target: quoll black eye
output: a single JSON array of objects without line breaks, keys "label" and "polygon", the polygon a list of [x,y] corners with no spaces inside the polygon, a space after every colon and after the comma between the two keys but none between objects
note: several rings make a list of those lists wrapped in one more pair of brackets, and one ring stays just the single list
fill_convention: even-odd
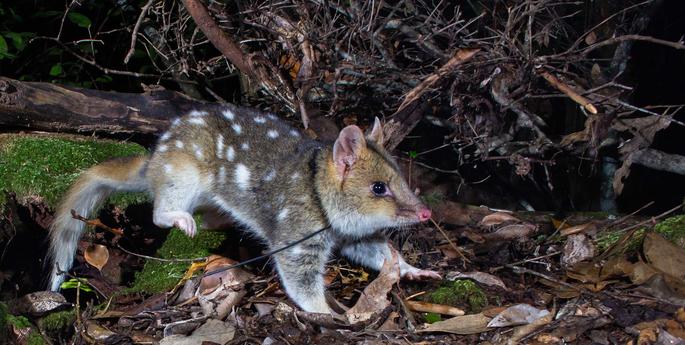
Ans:
[{"label": "quoll black eye", "polygon": [[371,188],[373,193],[377,196],[382,196],[386,194],[387,188],[384,182],[374,182]]}]

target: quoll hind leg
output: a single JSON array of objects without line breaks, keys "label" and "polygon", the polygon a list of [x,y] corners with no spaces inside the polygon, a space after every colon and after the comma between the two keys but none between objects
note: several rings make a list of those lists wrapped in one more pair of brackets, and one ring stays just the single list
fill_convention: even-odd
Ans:
[{"label": "quoll hind leg", "polygon": [[[392,259],[392,250],[387,240],[383,237],[378,236],[370,239],[366,239],[345,244],[341,249],[341,253],[352,261],[377,271],[381,269],[385,259]],[[400,274],[402,278],[410,280],[437,279],[442,279],[441,275],[437,272],[430,270],[426,270],[420,269],[409,264],[398,253],[398,257],[400,268]]]},{"label": "quoll hind leg", "polygon": [[332,312],[326,301],[324,293],[325,291],[323,278],[325,262],[328,256],[325,249],[319,248],[315,248],[303,249],[301,244],[282,253],[276,254],[275,259],[276,265],[280,278],[282,284],[287,294],[299,307],[308,312],[329,313]]},{"label": "quoll hind leg", "polygon": [[153,222],[158,226],[164,228],[175,226],[181,229],[188,236],[193,237],[197,231],[197,227],[192,215],[202,190],[198,172],[193,167],[185,166],[170,166],[167,164],[165,168],[167,170],[159,179],[154,187],[154,199]]}]

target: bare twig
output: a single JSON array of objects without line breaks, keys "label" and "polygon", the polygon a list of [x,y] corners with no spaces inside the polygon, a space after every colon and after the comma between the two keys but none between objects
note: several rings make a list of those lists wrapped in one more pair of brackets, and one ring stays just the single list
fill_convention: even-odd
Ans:
[{"label": "bare twig", "polygon": [[582,106],[589,112],[592,114],[597,114],[597,110],[595,106],[588,100],[570,87],[566,84],[562,82],[552,74],[544,70],[538,70],[538,73],[553,86],[566,95],[574,101]]},{"label": "bare twig", "polygon": [[132,31],[130,48],[124,59],[124,64],[127,64],[134,53],[137,39],[138,32],[143,21],[149,9],[155,0],[148,0],[148,2],[144,5]]},{"label": "bare twig", "polygon": [[581,50],[581,55],[587,56],[591,52],[602,47],[615,44],[626,41],[642,41],[670,47],[676,49],[681,50],[685,50],[685,45],[681,42],[676,42],[655,38],[650,36],[634,35],[622,35],[624,36],[613,37],[589,46]]}]

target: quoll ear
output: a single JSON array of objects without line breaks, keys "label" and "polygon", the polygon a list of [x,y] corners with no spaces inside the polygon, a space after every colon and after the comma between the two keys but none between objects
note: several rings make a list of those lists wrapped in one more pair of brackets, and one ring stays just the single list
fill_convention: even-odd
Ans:
[{"label": "quoll ear", "polygon": [[375,117],[374,124],[372,129],[371,132],[367,135],[367,139],[376,143],[377,145],[382,147],[384,143],[384,139],[383,130],[381,123],[381,122],[378,117]]},{"label": "quoll ear", "polygon": [[337,139],[334,144],[333,151],[333,158],[339,177],[343,177],[349,168],[350,168],[354,165],[361,153],[366,147],[366,142],[363,134],[360,128],[354,125],[350,125],[342,129]]}]

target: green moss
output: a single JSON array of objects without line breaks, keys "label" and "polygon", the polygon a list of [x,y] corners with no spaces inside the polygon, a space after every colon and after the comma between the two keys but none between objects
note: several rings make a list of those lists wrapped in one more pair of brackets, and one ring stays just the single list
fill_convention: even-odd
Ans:
[{"label": "green moss", "polygon": [[654,229],[657,233],[661,234],[667,239],[684,248],[685,248],[685,215],[680,215],[678,216],[670,217],[657,224]]},{"label": "green moss", "polygon": [[22,329],[27,328],[31,328],[31,330],[28,334],[25,339],[25,344],[30,345],[42,345],[46,343],[36,328],[26,317],[22,316],[7,315],[7,322],[11,325],[17,328]]},{"label": "green moss", "polygon": [[[118,157],[145,154],[146,150],[139,145],[131,143],[122,143],[108,140],[80,139],[68,137],[35,135],[2,135],[0,139],[0,190],[11,191],[16,193],[20,200],[32,196],[42,196],[49,206],[54,206],[63,194],[82,171],[98,163],[114,157]],[[145,196],[141,193],[114,197],[114,202],[123,206],[144,200]]]},{"label": "green moss", "polygon": [[[157,253],[156,257],[167,259],[187,259],[208,256],[211,249],[218,247],[226,237],[226,232],[200,230],[194,238],[187,237],[181,230],[174,228],[170,232],[164,243]],[[190,264],[189,262],[181,262],[177,263],[169,262],[162,262],[154,260],[148,260],[142,271],[137,272],[134,284],[127,292],[139,292],[156,293],[169,290],[180,280]],[[201,216],[195,216],[196,224],[201,224]]]},{"label": "green moss", "polygon": [[424,316],[424,318],[425,322],[431,324],[442,320],[442,318],[440,314],[431,312],[432,313],[426,313]]},{"label": "green moss", "polygon": [[[685,248],[685,215],[680,215],[665,219],[654,226],[654,231],[662,235],[667,239],[680,246]],[[606,231],[597,235],[597,247],[600,251],[604,251],[619,240],[626,232],[620,231]],[[646,232],[646,228],[641,228],[636,231],[628,242],[623,251],[626,252],[635,251],[641,248],[642,241]]]},{"label": "green moss", "polygon": [[76,318],[75,309],[56,312],[54,312],[47,315],[42,318],[38,321],[40,327],[47,332],[52,333],[58,333],[72,326]]},{"label": "green moss", "polygon": [[483,290],[474,282],[470,280],[457,280],[445,283],[439,288],[427,295],[430,302],[447,305],[456,306],[467,306],[471,312],[478,312],[488,304],[487,296]]}]

